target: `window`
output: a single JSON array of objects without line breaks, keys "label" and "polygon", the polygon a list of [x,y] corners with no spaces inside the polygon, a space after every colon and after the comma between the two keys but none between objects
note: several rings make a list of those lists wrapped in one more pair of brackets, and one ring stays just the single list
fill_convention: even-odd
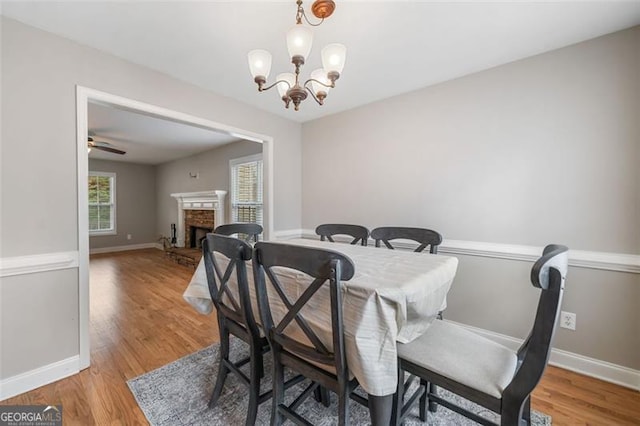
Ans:
[{"label": "window", "polygon": [[262,153],[257,155],[235,159],[230,161],[231,178],[231,196],[232,222],[249,222],[263,224],[263,168]]},{"label": "window", "polygon": [[116,176],[114,173],[98,172],[89,172],[88,190],[89,208],[89,231],[90,235],[112,235],[116,234],[115,210],[115,182]]}]

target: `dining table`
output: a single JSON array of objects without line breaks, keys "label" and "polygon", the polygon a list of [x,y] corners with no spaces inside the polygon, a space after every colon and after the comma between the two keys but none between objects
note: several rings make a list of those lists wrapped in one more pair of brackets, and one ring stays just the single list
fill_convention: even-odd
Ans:
[{"label": "dining table", "polygon": [[[446,306],[446,297],[457,271],[458,259],[450,256],[374,247],[297,238],[275,242],[333,250],[348,256],[354,262],[355,274],[351,279],[343,282],[343,306],[345,343],[348,368],[368,395],[372,425],[390,425],[394,394],[397,387],[397,343],[407,343],[423,334]],[[182,297],[195,309],[202,314],[210,314],[214,309],[209,292],[204,264],[202,259]],[[326,308],[314,313],[316,326],[329,335],[331,331],[331,313],[328,298]],[[249,261],[247,266],[250,292],[254,311],[258,313],[251,266]],[[283,280],[283,285],[300,286],[299,280],[290,280],[289,284]]]}]

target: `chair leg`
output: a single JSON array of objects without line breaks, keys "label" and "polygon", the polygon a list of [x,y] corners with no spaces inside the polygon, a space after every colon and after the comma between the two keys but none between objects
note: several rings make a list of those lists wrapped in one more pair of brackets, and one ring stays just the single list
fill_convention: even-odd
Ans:
[{"label": "chair leg", "polygon": [[314,399],[318,402],[322,403],[325,407],[329,407],[330,405],[330,397],[328,389],[320,385],[314,391]]},{"label": "chair leg", "polygon": [[426,422],[427,420],[427,403],[430,403],[428,398],[430,387],[430,383],[422,379],[420,381],[420,386],[424,386],[424,394],[420,397],[419,406],[419,417],[421,421]]},{"label": "chair leg", "polygon": [[531,400],[530,396],[525,400],[522,413],[522,419],[527,426],[531,425]]},{"label": "chair leg", "polygon": [[396,392],[393,397],[392,420],[393,424],[398,426],[403,424],[402,417],[402,410],[404,403],[404,372],[400,366],[400,362],[398,362],[397,387]]},{"label": "chair leg", "polygon": [[220,357],[218,373],[215,386],[210,400],[208,406],[210,408],[214,407],[221,395],[229,370],[224,361],[229,361],[229,330],[227,329],[223,319],[219,318],[220,342]]},{"label": "chair leg", "polygon": [[338,396],[338,406],[339,426],[348,426],[350,422],[349,414],[349,401],[350,399],[345,385],[340,391],[340,393]]},{"label": "chair leg", "polygon": [[284,369],[278,352],[272,348],[273,358],[273,382],[272,401],[271,426],[279,426],[283,424],[285,419],[278,409],[279,405],[284,402]]},{"label": "chair leg", "polygon": [[246,426],[253,426],[256,420],[258,407],[258,401],[260,393],[260,385],[262,369],[262,348],[252,343],[251,348],[250,373],[249,406],[246,421]]},{"label": "chair leg", "polygon": [[[500,424],[502,426],[522,426],[528,424],[524,419],[524,412],[528,410],[526,410],[527,404],[527,399],[523,402],[515,402],[517,401],[503,399],[503,408],[502,408]],[[530,411],[530,404],[529,409]]]},{"label": "chair leg", "polygon": [[258,376],[260,379],[264,378],[264,354],[262,350],[262,349],[258,343],[253,343],[256,347],[255,352],[258,363],[257,361]]},{"label": "chair leg", "polygon": [[[437,396],[438,390],[437,386],[432,383],[429,383],[427,388],[426,391],[431,394]],[[432,400],[430,398],[428,402],[429,411],[434,413],[437,412],[438,404]]]}]

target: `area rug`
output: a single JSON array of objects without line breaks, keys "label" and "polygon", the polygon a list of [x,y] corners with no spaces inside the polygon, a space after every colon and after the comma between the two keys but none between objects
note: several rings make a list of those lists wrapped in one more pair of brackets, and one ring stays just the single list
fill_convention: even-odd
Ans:
[{"label": "area rug", "polygon": [[[210,410],[207,406],[216,379],[219,352],[218,345],[213,345],[128,381],[128,385],[149,422],[153,426],[204,425],[244,425],[248,405],[248,397],[246,387],[232,374],[228,375],[223,393],[216,407]],[[315,425],[327,426],[337,424],[335,395],[332,394],[331,406],[325,407],[310,397],[298,411]],[[414,410],[403,423],[408,426],[426,424],[436,426],[455,425],[468,426],[477,424],[441,407],[434,413],[428,413],[428,423],[421,422],[417,417],[418,407],[414,405]],[[368,409],[352,401],[350,405],[351,424],[358,425],[370,424]],[[495,414],[476,405],[440,390],[443,396],[462,403],[473,411],[494,421],[500,419]],[[268,425],[270,420],[271,402],[267,401],[259,406],[256,425]],[[239,359],[246,355],[247,346],[237,339],[231,339],[231,359]],[[551,417],[532,411],[532,426],[551,426]],[[271,355],[266,355],[265,360],[265,371],[269,372],[271,368]],[[272,387],[268,373],[262,383],[264,390]],[[296,389],[292,388],[287,391],[287,395],[297,394]],[[298,390],[305,386],[306,381],[298,385]]]}]

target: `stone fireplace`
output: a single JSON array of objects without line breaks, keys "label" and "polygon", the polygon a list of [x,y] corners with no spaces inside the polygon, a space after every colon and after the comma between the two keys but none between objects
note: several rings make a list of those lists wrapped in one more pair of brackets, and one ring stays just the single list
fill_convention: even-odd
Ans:
[{"label": "stone fireplace", "polygon": [[188,248],[200,248],[202,239],[208,232],[212,232],[216,226],[220,225],[225,223],[224,216],[224,201],[227,191],[215,190],[209,191],[170,194],[177,199],[178,203],[177,238],[177,246]]}]

